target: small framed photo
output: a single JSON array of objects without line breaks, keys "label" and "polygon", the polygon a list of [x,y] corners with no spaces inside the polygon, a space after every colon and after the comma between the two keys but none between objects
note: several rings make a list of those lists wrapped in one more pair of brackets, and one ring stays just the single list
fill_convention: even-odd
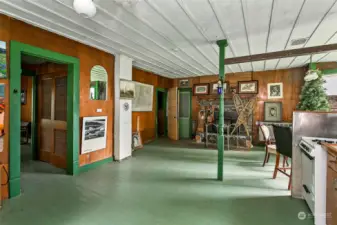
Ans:
[{"label": "small framed photo", "polygon": [[120,98],[123,99],[133,99],[135,96],[135,83],[133,81],[125,80],[120,80]]},{"label": "small framed photo", "polygon": [[179,87],[182,88],[186,88],[190,87],[190,84],[188,79],[181,79],[183,80],[179,80]]},{"label": "small framed photo", "polygon": [[257,94],[258,92],[258,82],[257,80],[253,80],[251,81],[239,81],[238,84],[238,93],[241,94]]},{"label": "small framed photo", "polygon": [[281,122],[282,120],[282,102],[265,102],[264,105],[264,121],[269,122]]},{"label": "small framed photo", "polygon": [[132,135],[132,149],[134,150],[142,148],[143,146],[141,137],[140,132],[133,132]]},{"label": "small framed photo", "polygon": [[[211,86],[210,94],[218,94],[217,87],[218,89],[218,82],[215,82],[210,84]],[[224,82],[223,85],[223,93],[226,94],[229,92],[229,82]]]},{"label": "small framed photo", "polygon": [[283,83],[269,83],[268,86],[268,99],[276,99],[283,98]]},{"label": "small framed photo", "polygon": [[196,95],[208,95],[209,93],[209,84],[203,83],[201,84],[195,84],[193,88],[193,94]]},{"label": "small framed photo", "polygon": [[21,105],[26,105],[27,103],[27,91],[25,90],[21,90],[21,97],[20,95],[21,99]]}]

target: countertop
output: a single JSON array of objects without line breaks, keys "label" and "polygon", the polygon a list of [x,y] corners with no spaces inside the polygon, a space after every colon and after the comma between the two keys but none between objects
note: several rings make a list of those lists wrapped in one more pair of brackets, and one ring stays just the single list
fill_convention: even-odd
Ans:
[{"label": "countertop", "polygon": [[324,146],[323,150],[324,149],[331,153],[332,154],[337,156],[337,144],[322,143],[323,147]]}]

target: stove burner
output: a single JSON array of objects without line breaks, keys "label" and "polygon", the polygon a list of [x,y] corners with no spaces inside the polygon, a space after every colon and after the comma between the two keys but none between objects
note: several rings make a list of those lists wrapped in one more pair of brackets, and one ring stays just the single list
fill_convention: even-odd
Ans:
[{"label": "stove burner", "polygon": [[323,140],[315,139],[311,141],[315,142],[320,145],[325,142],[326,143],[328,143],[333,144],[337,142],[335,141],[327,140]]}]

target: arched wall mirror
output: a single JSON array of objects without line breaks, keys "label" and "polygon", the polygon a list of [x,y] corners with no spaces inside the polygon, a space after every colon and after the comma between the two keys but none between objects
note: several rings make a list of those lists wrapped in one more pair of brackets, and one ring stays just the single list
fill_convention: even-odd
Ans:
[{"label": "arched wall mirror", "polygon": [[106,70],[101,66],[97,65],[92,68],[90,76],[90,100],[107,100],[107,81],[108,75]]}]

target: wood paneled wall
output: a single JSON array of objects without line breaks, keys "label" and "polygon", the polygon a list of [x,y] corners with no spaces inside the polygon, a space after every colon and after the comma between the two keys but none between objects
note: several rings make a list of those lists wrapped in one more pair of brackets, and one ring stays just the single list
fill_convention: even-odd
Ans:
[{"label": "wood paneled wall", "polygon": [[21,121],[30,122],[31,122],[32,116],[32,77],[28,76],[22,76],[21,79],[21,90],[25,90],[26,92],[26,104],[22,105],[21,106]]},{"label": "wood paneled wall", "polygon": [[[80,116],[81,118],[89,116],[108,116],[107,135],[107,148],[102,150],[79,156],[79,162],[80,166],[92,163],[113,156],[113,128],[114,108],[113,97],[114,93],[113,89],[114,85],[114,56],[104,52],[58,35],[0,14],[0,40],[7,42],[7,48],[9,51],[9,44],[11,40],[17,41],[70,56],[77,57],[80,61]],[[104,67],[108,74],[108,95],[106,101],[89,100],[90,76],[90,70],[95,65],[100,65]],[[8,165],[8,134],[5,137],[5,148],[3,153],[0,153],[0,161],[6,165]],[[5,133],[9,134],[8,130],[9,112],[6,108],[5,129]],[[4,196],[8,196],[7,192],[8,188],[4,187]],[[8,107],[8,87],[6,86],[7,92],[6,101]],[[8,83],[8,79],[3,79],[1,83]],[[102,112],[96,112],[97,109],[102,109]],[[7,62],[9,67],[9,56]]]},{"label": "wood paneled wall", "polygon": [[149,84],[154,86],[153,104],[153,108],[151,112],[132,112],[132,127],[133,133],[137,128],[137,115],[140,119],[140,131],[143,142],[144,143],[148,142],[156,138],[156,133],[155,126],[156,100],[156,88],[171,88],[173,85],[173,80],[168,78],[162,77],[153,73],[145,71],[135,68],[133,68],[132,74],[133,80],[142,83]]},{"label": "wood paneled wall", "polygon": [[[258,72],[247,72],[231,74],[226,74],[225,80],[230,83],[231,88],[237,87],[237,82],[241,81],[258,80],[259,84],[259,93],[257,94],[258,100],[256,107],[254,111],[253,122],[253,139],[256,144],[258,137],[258,128],[255,122],[264,120],[264,102],[271,101],[281,101],[283,104],[283,115],[282,119],[284,122],[288,122],[292,121],[292,113],[296,106],[298,102],[301,89],[304,82],[304,76],[307,68],[293,68],[295,69],[281,70],[268,71]],[[283,83],[283,90],[284,98],[275,100],[267,100],[267,83]],[[190,87],[192,88],[194,84],[203,83],[210,83],[218,81],[218,76],[214,75],[210,76],[203,76],[199,77],[189,78],[190,82]],[[193,120],[197,120],[200,108],[197,103],[197,97],[193,95],[192,100],[192,116]],[[179,80],[175,78],[174,82],[174,86],[177,87]]]}]

